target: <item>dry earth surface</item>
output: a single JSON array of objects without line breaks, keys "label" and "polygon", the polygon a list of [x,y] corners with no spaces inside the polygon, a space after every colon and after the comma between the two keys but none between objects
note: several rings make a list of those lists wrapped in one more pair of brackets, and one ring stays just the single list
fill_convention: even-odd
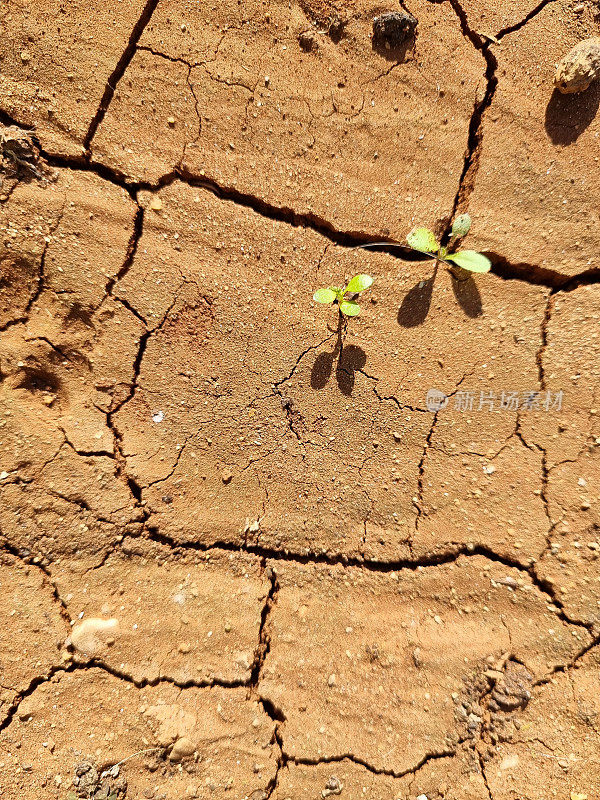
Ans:
[{"label": "dry earth surface", "polygon": [[[0,0],[0,797],[7,800],[320,800],[598,800],[600,796],[600,145],[600,81],[580,95],[553,92],[554,64],[579,40],[599,34],[600,10],[596,0],[405,0],[417,31],[396,49],[373,42],[373,18],[401,6],[366,0],[257,0],[202,3],[197,0]],[[492,273],[461,282],[400,246],[412,225],[427,224],[442,234],[457,211],[475,218],[469,245],[491,255]],[[361,272],[376,276],[359,318],[336,330],[335,312],[312,303],[312,290]],[[429,411],[425,395],[433,387],[449,397],[447,406]]]}]

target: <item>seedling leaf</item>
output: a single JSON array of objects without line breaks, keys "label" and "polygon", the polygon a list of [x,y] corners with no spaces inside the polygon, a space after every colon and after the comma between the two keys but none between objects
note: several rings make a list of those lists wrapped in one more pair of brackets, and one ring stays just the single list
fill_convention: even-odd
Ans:
[{"label": "seedling leaf", "polygon": [[313,298],[316,302],[326,304],[331,304],[335,300],[336,296],[335,292],[329,288],[321,288],[314,292]]},{"label": "seedling leaf", "polygon": [[340,304],[340,311],[347,316],[351,317],[360,315],[360,308],[358,304],[352,302],[346,301],[342,301]]},{"label": "seedling leaf", "polygon": [[436,253],[439,249],[439,244],[433,232],[426,228],[422,227],[413,228],[407,237],[407,241],[410,247],[418,251],[429,253]]},{"label": "seedling leaf", "polygon": [[365,290],[371,286],[373,282],[373,278],[369,275],[365,274],[358,274],[351,279],[348,284],[345,291],[351,293],[358,293]]},{"label": "seedling leaf", "polygon": [[468,234],[471,227],[471,217],[467,214],[461,214],[454,220],[451,233],[453,238],[463,238]]},{"label": "seedling leaf", "polygon": [[446,256],[446,261],[451,261],[460,267],[468,271],[476,273],[484,273],[489,271],[491,267],[491,262],[487,257],[473,250],[463,250]]}]

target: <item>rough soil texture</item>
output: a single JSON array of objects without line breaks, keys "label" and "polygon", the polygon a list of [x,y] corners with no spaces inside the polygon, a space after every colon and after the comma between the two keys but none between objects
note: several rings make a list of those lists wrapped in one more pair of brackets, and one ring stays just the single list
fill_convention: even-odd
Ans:
[{"label": "rough soil texture", "polygon": [[[395,50],[372,40],[373,18],[401,6],[330,0],[200,3],[182,0],[78,2],[0,0],[0,614],[0,797],[27,800],[209,800],[345,800],[592,800],[600,798],[600,461],[599,86],[568,97],[553,91],[555,64],[578,41],[599,34],[597,2],[410,0],[403,7],[418,20],[415,34]],[[443,234],[457,211],[474,217],[469,246],[489,253],[492,273],[462,282],[402,246],[415,222]],[[362,272],[375,276],[358,318],[339,327],[335,311],[312,303],[312,291]],[[443,391],[449,403],[438,411],[427,406],[428,389]]]}]

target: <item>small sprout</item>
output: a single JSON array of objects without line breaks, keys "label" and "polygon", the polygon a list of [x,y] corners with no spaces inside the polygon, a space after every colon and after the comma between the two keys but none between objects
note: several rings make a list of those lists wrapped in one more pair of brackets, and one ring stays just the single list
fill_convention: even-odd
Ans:
[{"label": "small sprout", "polygon": [[471,226],[471,218],[467,213],[457,216],[452,226],[450,240],[447,246],[442,246],[437,240],[433,232],[423,227],[414,228],[407,236],[407,242],[412,249],[428,254],[446,263],[451,267],[455,265],[463,270],[475,273],[484,273],[490,271],[491,263],[489,259],[481,253],[471,250],[459,250],[455,252],[450,252],[453,245],[468,234]]},{"label": "small sprout", "polygon": [[373,282],[373,278],[365,274],[358,274],[352,278],[344,288],[339,288],[333,286],[319,289],[314,293],[313,298],[316,302],[324,304],[338,304],[340,313],[348,317],[358,316],[360,313],[360,306],[355,302],[345,299],[345,294],[355,295],[365,290],[371,286]]}]

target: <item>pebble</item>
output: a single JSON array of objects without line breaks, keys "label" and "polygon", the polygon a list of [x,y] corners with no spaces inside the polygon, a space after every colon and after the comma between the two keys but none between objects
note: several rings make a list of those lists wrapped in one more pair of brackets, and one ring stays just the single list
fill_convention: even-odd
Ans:
[{"label": "pebble", "polygon": [[176,762],[180,761],[184,758],[192,755],[195,750],[195,745],[188,737],[183,737],[178,739],[173,746],[169,755],[169,760]]},{"label": "pebble", "polygon": [[600,77],[600,37],[593,37],[580,42],[567,53],[557,65],[554,82],[555,87],[563,94],[579,93],[585,91],[593,81]]},{"label": "pebble", "polygon": [[226,484],[230,483],[233,477],[233,473],[232,473],[231,469],[227,468],[222,471],[221,476],[222,481],[225,485]]}]

